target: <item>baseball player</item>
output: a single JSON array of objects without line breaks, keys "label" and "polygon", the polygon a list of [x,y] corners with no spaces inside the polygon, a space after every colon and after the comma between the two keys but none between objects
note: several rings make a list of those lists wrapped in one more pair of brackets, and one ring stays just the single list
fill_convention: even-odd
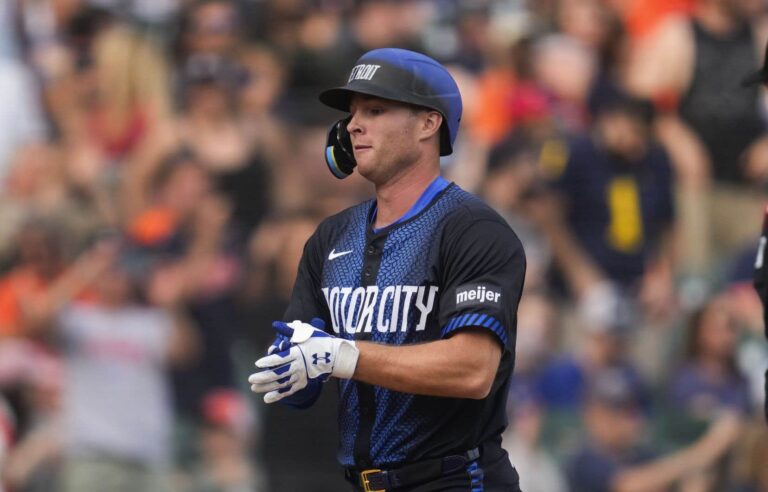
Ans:
[{"label": "baseball player", "polygon": [[[768,244],[768,205],[764,212],[762,232],[759,242],[757,255],[754,268],[754,285],[763,305],[763,315],[764,327],[766,339],[768,339],[768,268],[765,261],[766,253],[766,244]],[[765,394],[764,405],[764,414],[766,422],[768,423],[768,367],[765,372],[764,387]]]},{"label": "baseball player", "polygon": [[[768,244],[768,206],[765,207],[762,232],[758,245],[758,250],[754,268],[754,285],[763,305],[764,311],[763,317],[764,321],[765,336],[768,340],[768,267],[765,260],[766,256],[766,244]],[[750,86],[758,83],[768,87],[768,45],[765,51],[763,66],[757,71],[748,75],[742,79],[742,86]],[[766,422],[768,422],[768,369],[766,369],[765,376],[765,389],[764,412]]]},{"label": "baseball player", "polygon": [[325,159],[334,175],[342,179],[356,170],[375,185],[376,197],[325,220],[307,242],[285,320],[273,323],[278,335],[267,356],[255,362],[260,371],[250,375],[251,388],[269,403],[279,401],[302,409],[312,405],[327,380],[334,377],[338,385],[340,440],[337,456],[354,491],[519,491],[518,476],[500,445],[506,419],[507,390],[514,363],[517,306],[523,287],[526,263],[521,243],[505,221],[482,201],[441,177],[438,157],[452,153],[463,108],[457,84],[443,66],[427,56],[407,50],[387,48],[366,52],[351,69],[346,86],[322,92],[320,102],[350,114],[330,127]]}]

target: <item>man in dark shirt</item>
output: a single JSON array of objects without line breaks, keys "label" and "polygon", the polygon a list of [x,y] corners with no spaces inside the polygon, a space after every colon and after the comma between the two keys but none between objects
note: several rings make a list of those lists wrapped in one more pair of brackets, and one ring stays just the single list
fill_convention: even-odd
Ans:
[{"label": "man in dark shirt", "polygon": [[[651,138],[653,107],[647,102],[616,91],[607,97],[595,108],[596,118],[593,133],[573,137],[568,143],[567,158],[561,167],[548,170],[552,184],[562,199],[562,222],[557,222],[558,228],[549,232],[557,265],[573,296],[582,300],[587,299],[601,286],[610,285],[618,295],[619,322],[628,323],[628,314],[634,312],[634,299],[638,299],[648,319],[664,319],[671,307],[674,268],[672,250],[672,234],[674,219],[672,170],[665,151]],[[568,246],[562,246],[566,237]]]},{"label": "man in dark shirt", "polygon": [[657,246],[671,226],[673,219],[672,171],[667,155],[650,137],[652,110],[649,103],[622,95],[616,95],[599,107],[594,134],[574,138],[569,144],[569,158],[564,170],[554,182],[567,201],[567,221],[577,240],[600,268],[607,278],[623,286],[629,287],[642,278],[648,263],[659,250]]},{"label": "man in dark shirt", "polygon": [[439,156],[451,154],[461,115],[461,98],[455,82],[442,65],[419,53],[398,49],[379,49],[364,54],[352,69],[345,87],[324,91],[319,98],[326,104],[351,114],[331,127],[326,159],[332,172],[341,179],[355,168],[376,187],[376,197],[325,220],[307,243],[285,319],[298,321],[274,323],[279,334],[270,355],[256,362],[263,370],[249,377],[253,392],[265,393],[265,402],[281,401],[301,408],[311,405],[329,376],[338,378],[340,439],[338,458],[355,490],[470,491],[519,491],[517,475],[501,445],[501,433],[506,426],[506,397],[514,360],[517,309],[525,272],[525,257],[520,242],[508,225],[483,202],[440,177]]}]

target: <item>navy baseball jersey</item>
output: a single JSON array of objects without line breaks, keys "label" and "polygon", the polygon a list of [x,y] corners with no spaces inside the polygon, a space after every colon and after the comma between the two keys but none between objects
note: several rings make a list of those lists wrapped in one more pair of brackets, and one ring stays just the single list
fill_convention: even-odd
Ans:
[{"label": "navy baseball jersey", "polygon": [[307,242],[285,320],[325,319],[327,332],[343,338],[392,345],[423,343],[446,338],[461,330],[471,328],[486,330],[502,346],[503,354],[490,394],[483,400],[437,397],[407,394],[350,380],[338,380],[340,442],[338,459],[343,466],[356,468],[385,467],[463,452],[490,441],[498,442],[506,423],[506,398],[514,361],[517,307],[522,291],[525,272],[525,258],[521,243],[505,221],[481,200],[439,177],[432,183],[408,214],[396,223],[377,231],[372,228],[377,207],[373,199],[326,219]]}]

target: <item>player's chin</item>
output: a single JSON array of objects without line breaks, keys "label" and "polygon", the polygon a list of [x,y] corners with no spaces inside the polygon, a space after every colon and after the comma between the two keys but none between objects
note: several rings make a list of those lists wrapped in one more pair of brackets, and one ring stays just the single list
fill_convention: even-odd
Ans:
[{"label": "player's chin", "polygon": [[375,160],[370,158],[369,156],[365,156],[365,157],[357,162],[357,170],[361,176],[371,181],[375,181],[377,175],[379,170],[379,166],[377,166]]}]

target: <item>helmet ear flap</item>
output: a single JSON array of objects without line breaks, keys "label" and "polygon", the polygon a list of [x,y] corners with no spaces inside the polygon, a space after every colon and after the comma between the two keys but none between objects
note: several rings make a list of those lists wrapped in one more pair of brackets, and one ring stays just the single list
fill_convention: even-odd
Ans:
[{"label": "helmet ear flap", "polygon": [[325,155],[325,159],[331,173],[339,179],[343,179],[352,174],[353,171],[357,164],[354,157],[353,149],[347,127],[351,117],[336,121],[330,128],[327,140]]}]

